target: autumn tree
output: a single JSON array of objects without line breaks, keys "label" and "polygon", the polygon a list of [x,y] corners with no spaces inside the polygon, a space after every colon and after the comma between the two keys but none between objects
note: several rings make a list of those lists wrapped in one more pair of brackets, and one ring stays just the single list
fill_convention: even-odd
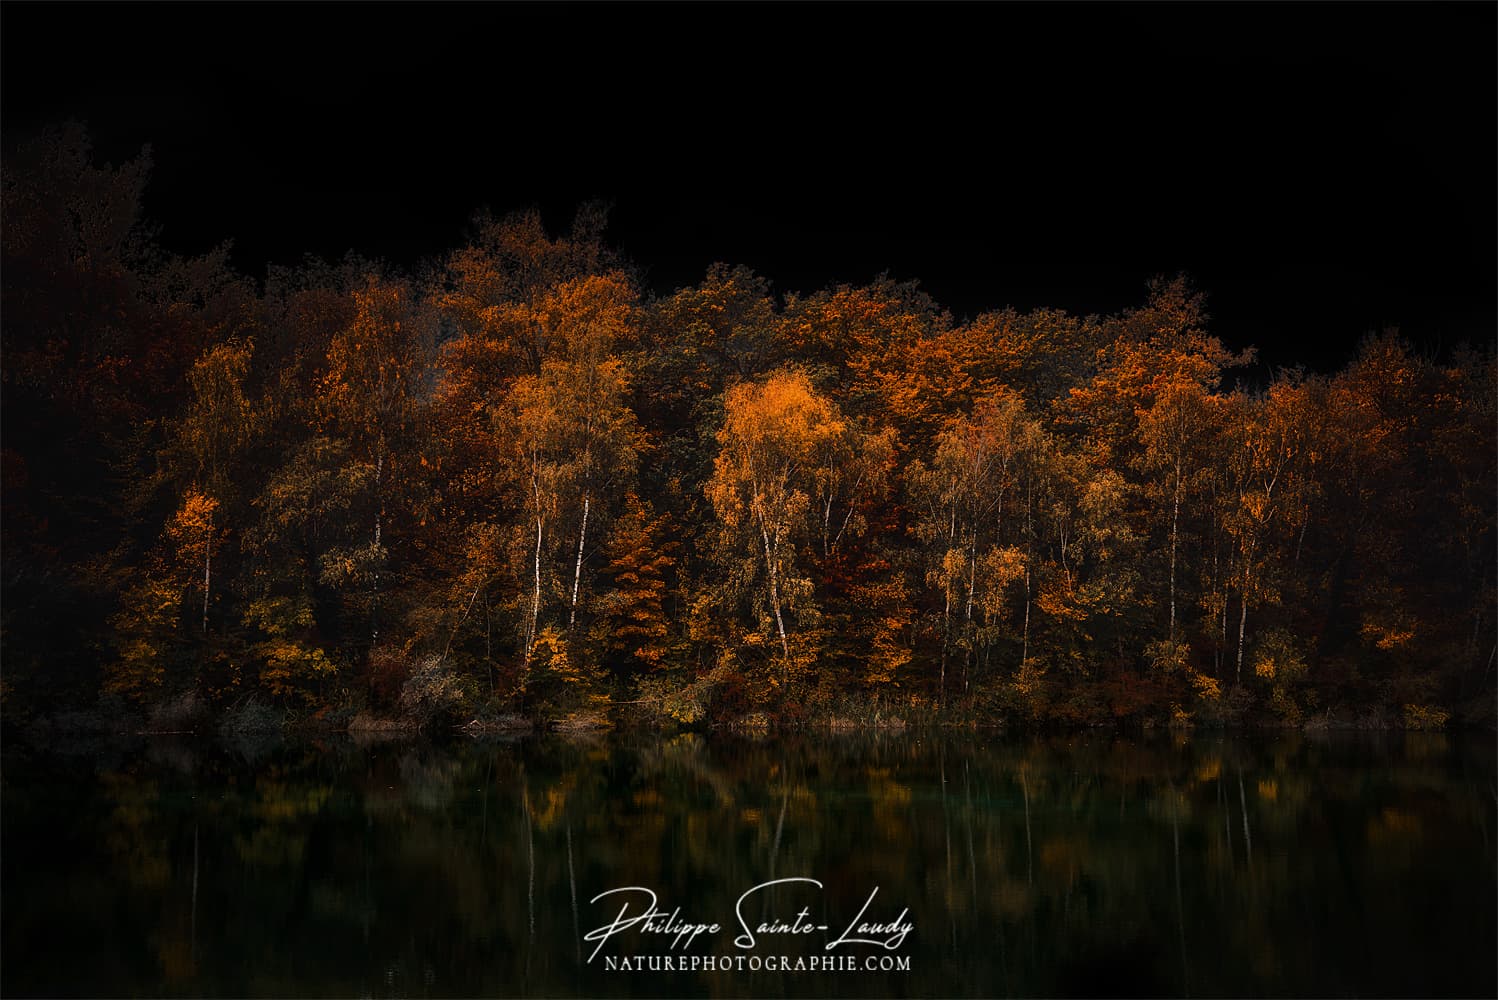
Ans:
[{"label": "autumn tree", "polygon": [[1024,313],[1008,308],[982,314],[946,333],[943,339],[977,396],[1006,386],[1022,393],[1033,411],[1040,412],[1075,386],[1085,385],[1096,372],[1099,353],[1108,346],[1106,326],[1093,318],[1079,318],[1057,309],[1037,309]]},{"label": "autumn tree", "polygon": [[544,361],[556,353],[557,326],[548,321],[546,301],[558,284],[590,276],[620,272],[619,260],[605,247],[602,236],[607,216],[601,205],[591,204],[580,207],[568,236],[554,238],[547,233],[539,213],[533,209],[497,219],[481,214],[475,221],[472,241],[448,257],[442,281],[433,298],[437,305],[468,342],[462,346],[470,364],[482,364],[492,376],[527,374],[539,375]]},{"label": "autumn tree", "polygon": [[1235,678],[1241,684],[1249,608],[1278,599],[1274,581],[1273,532],[1284,522],[1287,500],[1304,446],[1305,430],[1294,405],[1295,387],[1278,380],[1262,398],[1236,394],[1228,431],[1228,463],[1235,496],[1230,496],[1226,527],[1234,541],[1239,610]]},{"label": "autumn tree", "polygon": [[328,349],[326,371],[319,384],[318,413],[320,430],[349,442],[350,457],[365,467],[370,493],[369,541],[363,546],[325,554],[322,573],[332,583],[360,581],[367,586],[370,645],[378,645],[380,628],[381,575],[390,554],[385,532],[394,490],[408,482],[414,465],[420,465],[420,416],[425,406],[425,387],[435,332],[430,314],[416,298],[408,284],[372,276],[354,293],[355,311],[350,323],[333,337]]},{"label": "autumn tree", "polygon": [[841,285],[809,296],[789,298],[782,321],[782,338],[792,355],[808,366],[830,366],[850,412],[890,424],[898,431],[900,446],[921,455],[944,420],[972,404],[971,381],[948,335],[952,319],[912,283],[898,283],[883,277],[867,287]]},{"label": "autumn tree", "polygon": [[1074,386],[1058,404],[1059,422],[1068,429],[1088,432],[1100,447],[1106,448],[1109,460],[1125,468],[1137,455],[1142,442],[1137,429],[1141,415],[1148,412],[1160,394],[1189,383],[1208,393],[1218,390],[1225,369],[1250,362],[1252,351],[1235,354],[1208,332],[1205,299],[1182,275],[1171,279],[1157,278],[1150,282],[1147,303],[1141,308],[1127,311],[1103,324],[1103,346],[1096,373],[1086,384]]},{"label": "autumn tree", "polygon": [[244,389],[253,346],[247,343],[229,342],[210,348],[187,375],[193,392],[192,403],[179,428],[180,446],[190,458],[195,474],[194,492],[201,491],[205,499],[200,505],[204,521],[202,549],[203,583],[201,626],[204,634],[208,633],[214,534],[214,511],[224,503],[229,486],[228,466],[245,447],[253,432],[253,409]]},{"label": "autumn tree", "polygon": [[254,638],[252,651],[261,660],[264,686],[275,695],[297,690],[306,693],[308,684],[334,672],[333,654],[351,657],[339,621],[341,576],[327,574],[327,565],[360,545],[367,527],[350,518],[351,511],[368,512],[373,468],[356,458],[345,440],[314,434],[299,442],[288,443],[289,454],[268,475],[252,503],[258,515],[240,537],[248,572],[243,620]]},{"label": "autumn tree", "polygon": [[1168,619],[1166,641],[1174,645],[1177,638],[1177,570],[1180,541],[1182,506],[1191,502],[1211,461],[1211,437],[1218,422],[1219,399],[1205,392],[1198,381],[1184,380],[1164,388],[1139,420],[1139,433],[1143,447],[1137,462],[1140,468],[1158,477],[1150,483],[1147,494],[1161,503],[1162,513],[1168,505]]},{"label": "autumn tree", "polygon": [[[96,671],[97,651],[118,639],[99,627],[108,621],[128,630],[136,609],[161,606],[154,598],[143,603],[124,599],[149,562],[156,573],[163,526],[181,509],[192,473],[163,475],[159,457],[172,446],[172,426],[193,395],[187,373],[210,345],[250,336],[258,307],[252,284],[232,272],[223,246],[198,257],[182,257],[159,247],[141,206],[150,170],[149,149],[121,165],[99,165],[83,128],[70,123],[8,148],[0,172],[0,275],[0,356],[4,357],[3,444],[4,503],[0,508],[6,566],[3,600],[7,654],[21,686],[69,684]],[[45,650],[46,666],[32,672],[20,667],[32,650]]]},{"label": "autumn tree", "polygon": [[633,405],[650,440],[654,459],[642,471],[643,483],[677,522],[697,528],[707,522],[704,487],[711,474],[718,447],[712,433],[722,420],[723,393],[730,384],[764,375],[783,359],[777,314],[768,281],[747,268],[714,264],[701,281],[651,302],[641,316],[641,347]]},{"label": "autumn tree", "polygon": [[[633,416],[623,403],[628,386],[618,361],[606,359],[581,378],[578,369],[565,362],[547,362],[540,377],[525,376],[516,382],[496,419],[510,424],[509,456],[525,516],[530,565],[527,607],[523,617],[524,665],[529,666],[531,650],[540,632],[542,610],[553,587],[563,590],[568,626],[575,623],[589,518],[597,492],[623,486],[635,461]],[[577,524],[576,544],[565,545],[563,527]],[[563,570],[563,549],[574,556]],[[570,576],[569,586],[560,583]]]},{"label": "autumn tree", "polygon": [[1494,472],[1498,379],[1491,349],[1417,350],[1393,331],[1370,336],[1337,374],[1234,372],[1248,360],[1210,333],[1205,297],[1183,277],[1153,280],[1143,304],[1103,318],[1004,307],[957,321],[913,283],[888,279],[780,294],[750,269],[717,263],[696,284],[652,298],[603,239],[604,213],[586,206],[565,234],[549,234],[537,212],[477,220],[466,242],[413,280],[356,258],[269,268],[263,286],[233,271],[226,246],[189,258],[162,249],[141,210],[150,157],[99,166],[81,129],[67,126],[10,148],[0,169],[0,332],[4,677],[0,707],[119,694],[146,703],[189,685],[221,704],[251,691],[310,708],[327,707],[343,664],[365,663],[376,710],[515,708],[548,714],[606,706],[623,689],[684,725],[772,704],[782,720],[930,695],[944,707],[955,690],[969,712],[1080,723],[1112,718],[1231,721],[1381,710],[1412,725],[1489,721],[1498,636]]},{"label": "autumn tree", "polygon": [[803,372],[785,369],[758,383],[742,383],[729,390],[725,402],[725,421],[718,434],[720,450],[707,491],[720,527],[719,551],[729,587],[749,593],[780,648],[782,680],[787,677],[792,662],[791,631],[786,624],[787,610],[810,616],[814,607],[812,584],[798,558],[821,519],[812,513],[820,460],[848,429],[838,407],[815,390]]},{"label": "autumn tree", "polygon": [[234,614],[226,619],[224,656],[234,667],[256,666],[260,690],[277,698],[292,696],[308,704],[317,701],[340,662],[355,659],[369,632],[367,615],[352,629],[346,629],[346,577],[325,571],[346,566],[346,554],[367,545],[373,511],[373,467],[328,411],[320,389],[330,366],[330,347],[354,325],[361,308],[358,296],[380,269],[355,257],[331,264],[310,258],[295,267],[269,269],[245,385],[252,394],[254,431],[240,456],[235,519],[238,544],[225,551],[238,560]]},{"label": "autumn tree", "polygon": [[[598,206],[584,206],[567,236],[551,238],[535,211],[496,220],[481,216],[469,245],[450,256],[431,295],[453,335],[442,347],[432,411],[440,431],[431,459],[453,513],[438,530],[450,559],[466,565],[456,610],[450,609],[450,637],[481,594],[486,598],[504,557],[493,549],[498,537],[511,529],[528,540],[512,544],[514,566],[523,548],[526,572],[510,574],[504,588],[516,599],[516,619],[523,646],[519,688],[525,685],[545,609],[556,591],[563,591],[569,632],[586,603],[588,560],[633,474],[638,433],[627,405],[630,377],[620,352],[636,339],[638,301],[633,284],[602,241],[604,217]],[[564,539],[571,536],[567,573],[562,570]],[[488,605],[482,617],[488,637]]]},{"label": "autumn tree", "polygon": [[568,391],[557,403],[565,407],[566,437],[563,447],[571,456],[569,475],[577,506],[577,538],[568,613],[569,631],[576,623],[590,521],[596,502],[614,500],[634,472],[639,435],[633,412],[628,407],[629,376],[614,349],[631,333],[636,321],[633,290],[619,278],[592,277],[562,284],[543,302],[544,316],[563,346],[565,359],[553,382]]},{"label": "autumn tree", "polygon": [[654,512],[651,505],[634,491],[628,491],[605,551],[605,561],[600,574],[603,580],[596,602],[597,626],[602,635],[602,648],[620,664],[653,672],[666,668],[670,647],[671,624],[668,613],[669,575],[677,559],[670,553],[677,547],[670,539],[667,518]]},{"label": "autumn tree", "polygon": [[1025,575],[1024,551],[1013,543],[1020,533],[1015,526],[1025,515],[1016,494],[1025,463],[1032,461],[1043,445],[1043,430],[1016,393],[1002,390],[980,401],[971,416],[953,418],[941,433],[931,466],[917,463],[908,477],[919,514],[917,531],[929,554],[928,582],[941,594],[943,647],[938,688],[945,696],[947,653],[953,645],[964,650],[964,688],[969,683],[967,669],[979,641],[975,611],[996,619],[1007,604],[1007,588]]}]

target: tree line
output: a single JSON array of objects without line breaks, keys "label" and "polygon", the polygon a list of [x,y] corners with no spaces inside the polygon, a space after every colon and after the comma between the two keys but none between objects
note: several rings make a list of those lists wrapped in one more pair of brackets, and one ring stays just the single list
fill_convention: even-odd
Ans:
[{"label": "tree line", "polygon": [[80,129],[64,127],[9,151],[3,174],[3,705],[14,714],[104,699],[145,704],[189,692],[220,708],[254,697],[302,715],[341,719],[356,711],[424,718],[559,717],[620,706],[682,723],[897,718],[1093,722],[1388,721],[1420,726],[1492,720],[1495,636],[1495,365],[1492,345],[1421,353],[1391,331],[1370,336],[1337,374],[1287,370],[1254,383],[1251,352],[1232,352],[1210,333],[1204,297],[1184,276],[1153,280],[1138,306],[1107,317],[1006,308],[958,321],[913,284],[888,280],[780,295],[748,268],[720,265],[672,295],[648,294],[634,266],[606,243],[604,212],[586,205],[565,234],[548,233],[537,212],[476,219],[465,245],[410,272],[355,257],[270,268],[262,283],[234,271],[225,248],[194,258],[164,251],[140,208],[150,162],[98,166]]}]

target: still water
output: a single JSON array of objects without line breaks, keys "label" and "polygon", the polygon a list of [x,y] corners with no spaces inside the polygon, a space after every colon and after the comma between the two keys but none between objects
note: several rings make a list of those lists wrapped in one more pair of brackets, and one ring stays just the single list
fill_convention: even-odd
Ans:
[{"label": "still water", "polygon": [[[1491,740],[1427,735],[955,737],[911,734],[743,739],[636,736],[428,744],[146,742],[57,753],[10,747],[3,758],[1,988],[6,995],[507,996],[1495,995],[1497,792]],[[645,928],[650,889],[659,912]]]}]

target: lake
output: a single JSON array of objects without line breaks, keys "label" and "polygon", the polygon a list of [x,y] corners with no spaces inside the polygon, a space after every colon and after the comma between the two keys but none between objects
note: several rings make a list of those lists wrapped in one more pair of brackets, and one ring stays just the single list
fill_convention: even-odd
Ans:
[{"label": "lake", "polygon": [[1496,995],[1498,787],[1491,734],[1080,735],[1039,737],[908,732],[751,738],[617,734],[593,738],[358,744],[347,739],[230,744],[162,738],[43,751],[13,742],[3,759],[3,975],[5,995],[498,996]]}]

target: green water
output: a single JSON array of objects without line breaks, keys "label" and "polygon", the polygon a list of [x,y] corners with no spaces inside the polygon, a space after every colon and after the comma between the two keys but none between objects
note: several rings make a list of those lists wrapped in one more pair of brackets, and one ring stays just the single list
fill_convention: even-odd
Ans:
[{"label": "green water", "polygon": [[[15,995],[470,996],[1494,995],[1498,832],[1492,740],[1433,736],[950,737],[906,735],[740,739],[647,736],[360,746],[346,740],[238,748],[206,742],[147,742],[59,754],[12,746],[3,763],[0,991]],[[621,930],[600,944],[583,936],[645,906],[642,892],[595,896],[629,885],[652,889],[664,916],[722,927],[672,951],[672,935]],[[896,942],[834,946],[867,901],[864,921],[911,925]],[[649,956],[739,962],[742,967],[650,972]],[[758,934],[760,922],[797,922],[811,934]],[[738,947],[740,913],[756,935],[753,948]],[[844,966],[796,972],[812,956]],[[889,958],[895,969],[864,971],[867,958]]]}]

